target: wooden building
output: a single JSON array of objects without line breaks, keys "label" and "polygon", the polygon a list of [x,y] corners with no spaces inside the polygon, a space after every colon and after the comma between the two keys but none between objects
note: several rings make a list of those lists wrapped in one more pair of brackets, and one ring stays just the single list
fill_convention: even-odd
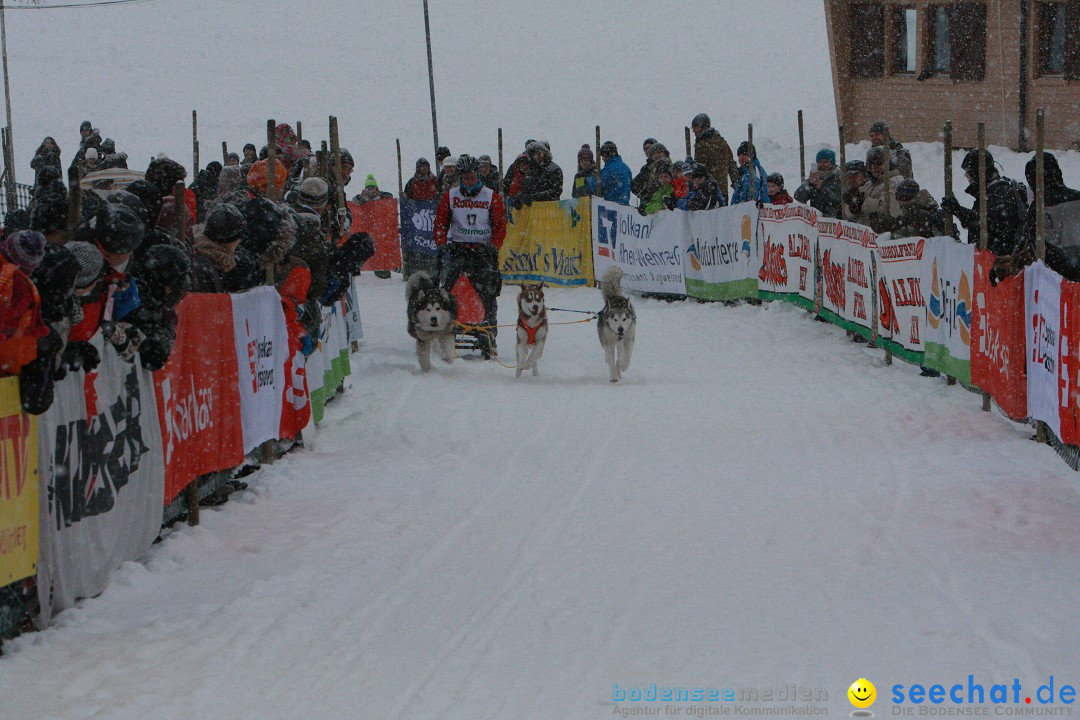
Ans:
[{"label": "wooden building", "polygon": [[976,146],[976,122],[986,122],[987,143],[1025,151],[1034,148],[1035,111],[1042,106],[1046,111],[1046,147],[1057,149],[1080,149],[1080,0],[824,0],[831,56],[837,116],[850,143],[866,139],[868,126],[877,119],[887,119],[898,141],[939,141],[944,122],[952,119],[956,147]]}]

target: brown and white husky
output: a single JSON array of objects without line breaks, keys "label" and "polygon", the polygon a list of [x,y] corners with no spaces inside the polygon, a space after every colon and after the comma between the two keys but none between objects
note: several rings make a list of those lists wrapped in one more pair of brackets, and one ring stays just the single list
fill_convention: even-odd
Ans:
[{"label": "brown and white husky", "polygon": [[547,312],[543,290],[544,284],[523,284],[517,300],[519,314],[516,331],[516,377],[520,377],[524,370],[531,369],[534,376],[538,375],[537,364],[543,353],[548,330]]}]

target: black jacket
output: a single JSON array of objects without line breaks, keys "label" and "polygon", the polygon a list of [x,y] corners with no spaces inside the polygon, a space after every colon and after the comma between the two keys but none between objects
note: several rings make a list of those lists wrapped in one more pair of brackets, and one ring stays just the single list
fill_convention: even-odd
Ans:
[{"label": "black jacket", "polygon": [[[1012,181],[999,175],[995,170],[989,170],[988,174],[987,197],[987,228],[988,242],[987,249],[996,255],[1010,255],[1017,251],[1022,243],[1021,231],[1024,220],[1021,208],[1021,203]],[[972,209],[955,208],[953,213],[957,219],[968,232],[968,242],[977,245],[980,237],[980,215],[979,188],[977,183],[972,183],[965,191],[975,199]]]},{"label": "black jacket", "polygon": [[832,218],[842,218],[842,194],[840,173],[837,169],[822,178],[821,187],[816,187],[810,183],[809,179],[800,185],[796,190],[793,196],[796,201],[807,204],[816,209],[825,217]]},{"label": "black jacket", "polygon": [[519,197],[524,202],[529,202],[557,200],[561,197],[563,182],[563,174],[561,169],[555,162],[550,162],[544,167],[540,167],[534,164],[530,163],[523,185],[523,190]]}]

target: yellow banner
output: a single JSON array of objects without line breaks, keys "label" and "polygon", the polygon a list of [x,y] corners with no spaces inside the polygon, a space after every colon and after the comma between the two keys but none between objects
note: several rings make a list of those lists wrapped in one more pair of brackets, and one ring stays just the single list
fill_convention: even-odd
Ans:
[{"label": "yellow banner", "polygon": [[18,377],[0,378],[0,587],[35,574],[39,548],[38,520],[39,504],[37,418],[21,412]]},{"label": "yellow banner", "polygon": [[576,199],[533,203],[512,212],[505,240],[499,255],[500,271],[507,282],[545,282],[549,285],[568,286],[592,286],[594,277],[591,238],[591,208],[590,197]]}]

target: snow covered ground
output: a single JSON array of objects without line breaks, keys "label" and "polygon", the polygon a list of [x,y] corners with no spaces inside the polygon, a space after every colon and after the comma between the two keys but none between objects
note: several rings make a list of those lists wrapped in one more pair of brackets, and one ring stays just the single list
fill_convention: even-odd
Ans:
[{"label": "snow covered ground", "polygon": [[[125,564],[106,593],[62,614],[52,629],[16,639],[0,662],[0,716],[5,720],[195,718],[604,718],[628,704],[613,704],[613,686],[811,688],[826,690],[829,717],[848,715],[847,686],[862,676],[878,684],[880,717],[895,683],[1020,682],[1031,691],[1054,675],[1058,686],[1078,679],[1075,589],[1080,581],[1080,496],[1076,477],[1049,448],[1030,442],[1030,430],[979,410],[979,397],[904,365],[884,366],[881,352],[848,342],[842,332],[782,303],[759,307],[636,300],[640,323],[633,365],[623,382],[611,386],[592,324],[553,327],[539,378],[521,377],[493,362],[463,359],[420,375],[405,330],[403,283],[364,276],[360,288],[366,335],[346,395],[333,404],[312,446],[266,468],[241,498],[204,514],[202,527],[178,529],[142,563]],[[549,290],[552,307],[599,308],[598,290]],[[512,323],[515,289],[505,289],[500,320]]]}]

